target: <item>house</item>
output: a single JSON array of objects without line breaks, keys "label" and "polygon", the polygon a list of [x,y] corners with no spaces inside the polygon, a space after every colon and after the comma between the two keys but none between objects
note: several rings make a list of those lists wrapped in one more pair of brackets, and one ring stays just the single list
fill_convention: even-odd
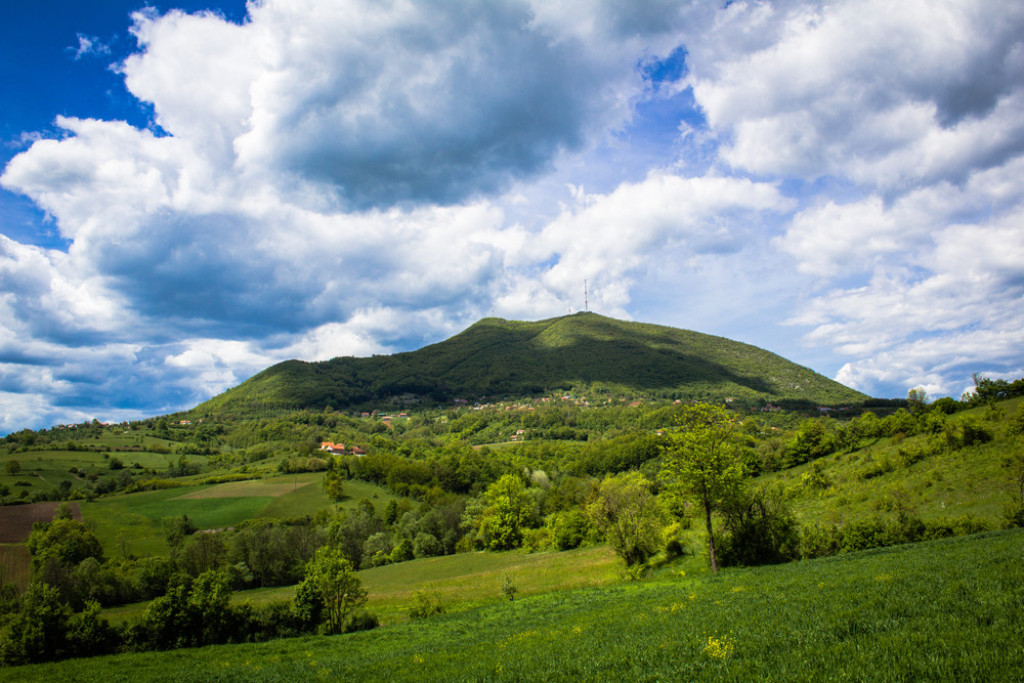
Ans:
[{"label": "house", "polygon": [[336,443],[325,441],[320,444],[320,450],[339,455],[346,453],[346,446],[342,443]]}]

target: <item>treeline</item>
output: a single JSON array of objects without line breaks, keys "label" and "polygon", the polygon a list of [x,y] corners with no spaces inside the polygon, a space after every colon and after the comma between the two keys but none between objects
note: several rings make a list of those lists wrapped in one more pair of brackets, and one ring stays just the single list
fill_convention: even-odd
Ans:
[{"label": "treeline", "polygon": [[[32,581],[24,595],[19,596],[13,586],[0,584],[0,664],[10,665],[119,652],[199,646],[218,643],[247,642],[319,632],[338,633],[376,627],[377,619],[363,609],[366,597],[352,566],[337,546],[337,532],[330,526],[326,533],[313,524],[283,525],[270,520],[252,522],[225,540],[220,535],[198,533],[186,517],[168,520],[165,527],[172,550],[171,556],[107,561],[96,537],[62,505],[51,522],[36,525],[27,544],[32,557]],[[231,603],[231,591],[245,587],[299,583],[294,601],[257,606]],[[140,600],[152,600],[141,618],[114,628],[98,615],[102,606]]]}]

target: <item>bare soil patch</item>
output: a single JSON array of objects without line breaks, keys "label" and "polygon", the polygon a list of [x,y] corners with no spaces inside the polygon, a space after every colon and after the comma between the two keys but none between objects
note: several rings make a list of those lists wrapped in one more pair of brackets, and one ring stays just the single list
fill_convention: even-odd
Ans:
[{"label": "bare soil patch", "polygon": [[[18,543],[27,540],[32,530],[33,522],[50,522],[60,502],[41,502],[22,505],[12,505],[0,507],[0,543]],[[78,502],[69,503],[74,519],[81,520],[81,512]]]}]

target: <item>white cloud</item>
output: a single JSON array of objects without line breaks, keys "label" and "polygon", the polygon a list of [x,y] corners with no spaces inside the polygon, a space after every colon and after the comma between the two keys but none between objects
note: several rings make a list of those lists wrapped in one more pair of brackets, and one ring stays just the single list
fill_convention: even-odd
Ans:
[{"label": "white cloud", "polygon": [[109,46],[101,42],[99,38],[95,36],[89,36],[78,32],[77,37],[78,43],[77,47],[69,47],[68,50],[74,53],[74,59],[77,61],[88,56],[96,56],[109,55],[111,51]]},{"label": "white cloud", "polygon": [[[780,5],[774,9],[755,3],[736,3],[732,11],[719,15],[716,30],[693,47],[693,84],[711,126],[733,132],[733,142],[721,151],[724,162],[758,173],[781,173],[813,178],[831,174],[847,177],[867,187],[898,191],[925,182],[962,179],[966,172],[999,164],[1024,149],[1024,122],[1018,115],[1024,90],[1024,6],[1014,2],[973,3],[914,0],[896,5],[878,0],[858,0],[842,3]],[[728,38],[757,30],[771,38],[744,51],[728,46]]]},{"label": "white cloud", "polygon": [[[285,357],[316,359],[409,349],[448,336],[485,315],[539,319],[581,309],[586,278],[592,310],[741,337],[789,356],[804,352],[783,319],[800,326],[845,381],[886,394],[920,384],[933,393],[955,390],[975,369],[1008,372],[1020,365],[1024,143],[1024,6],[1014,2],[747,2],[682,4],[675,2],[371,2],[367,0],[266,0],[250,3],[248,21],[235,25],[213,14],[138,12],[132,28],[140,49],[118,67],[131,94],[153,106],[157,127],[150,132],[122,122],[58,116],[61,139],[36,139],[4,169],[0,182],[46,211],[70,246],[65,253],[0,238],[0,390],[26,399],[0,425],[98,412],[184,408]],[[654,84],[644,74],[682,46],[689,71],[680,81]],[[680,135],[670,150],[643,150],[647,122]],[[689,101],[690,86],[697,110],[671,109]]]},{"label": "white cloud", "polygon": [[575,206],[567,209],[545,229],[528,251],[539,262],[556,256],[558,262],[543,275],[543,282],[555,291],[568,295],[577,291],[583,279],[588,278],[594,283],[596,296],[606,309],[622,309],[630,300],[629,287],[637,271],[652,261],[667,259],[690,259],[703,254],[727,253],[742,250],[745,236],[754,231],[760,213],[783,212],[793,208],[793,203],[782,196],[774,185],[737,179],[716,177],[688,178],[660,173],[653,173],[641,183],[625,183],[608,195],[577,194]]}]

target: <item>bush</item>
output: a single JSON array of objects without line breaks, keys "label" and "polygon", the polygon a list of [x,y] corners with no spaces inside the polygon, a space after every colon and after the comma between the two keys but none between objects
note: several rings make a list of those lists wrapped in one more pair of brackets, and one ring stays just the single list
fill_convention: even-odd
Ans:
[{"label": "bush", "polygon": [[418,532],[413,541],[413,553],[416,558],[431,557],[444,554],[444,550],[442,545],[434,535],[424,532]]},{"label": "bush", "polygon": [[784,495],[780,489],[762,489],[739,493],[723,507],[722,511],[725,522],[725,531],[720,541],[718,550],[721,566],[750,566],[785,562],[799,557],[800,547],[797,523],[784,502]]},{"label": "bush", "polygon": [[552,545],[559,550],[567,550],[575,548],[581,545],[589,529],[588,519],[581,509],[575,508],[555,514],[552,526]]},{"label": "bush", "polygon": [[422,591],[417,591],[414,597],[413,606],[410,610],[409,615],[411,619],[419,619],[429,617],[438,614],[443,614],[445,609],[436,593],[429,593]]},{"label": "bush", "polygon": [[986,443],[992,440],[993,436],[990,430],[974,417],[969,416],[954,420],[947,424],[945,434],[948,445],[953,448],[959,448]]}]

